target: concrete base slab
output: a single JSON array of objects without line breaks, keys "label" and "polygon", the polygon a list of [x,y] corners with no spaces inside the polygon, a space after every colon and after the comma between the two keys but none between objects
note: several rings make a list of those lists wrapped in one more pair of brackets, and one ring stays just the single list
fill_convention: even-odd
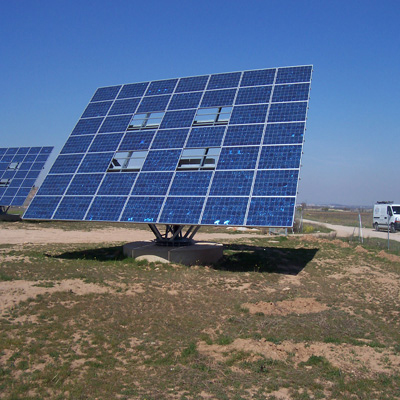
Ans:
[{"label": "concrete base slab", "polygon": [[186,265],[205,264],[211,264],[217,262],[223,255],[223,245],[221,244],[204,242],[194,242],[194,244],[189,246],[177,247],[160,246],[151,241],[145,241],[141,242],[134,242],[123,245],[123,252],[125,256],[134,258],[140,260],[144,259],[150,262],[177,263]]}]

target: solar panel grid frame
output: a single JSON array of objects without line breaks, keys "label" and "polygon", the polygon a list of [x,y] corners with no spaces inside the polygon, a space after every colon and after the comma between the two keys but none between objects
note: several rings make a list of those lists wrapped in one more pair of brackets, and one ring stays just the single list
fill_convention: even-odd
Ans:
[{"label": "solar panel grid frame", "polygon": [[[96,116],[86,119],[96,119],[94,123],[87,123],[88,126],[98,126],[94,133],[93,130],[88,133],[92,136],[89,145],[80,160],[78,167],[71,173],[74,177],[77,173],[82,171],[81,166],[84,160],[89,153],[88,150],[92,146],[94,141],[100,134],[104,136],[118,132],[122,133],[122,137],[117,148],[114,151],[117,152],[127,134],[146,132],[146,130],[139,130],[135,131],[127,130],[127,126],[122,130],[104,129],[103,127],[114,106],[115,102],[130,98],[121,93],[127,93],[134,88],[141,87],[141,97],[136,92],[136,97],[141,101],[137,103],[136,112],[140,114],[139,109],[141,102],[146,98],[160,96],[169,96],[169,101],[165,108],[166,115],[170,111],[169,106],[175,95],[201,92],[201,98],[197,107],[192,110],[190,124],[186,126],[178,126],[168,129],[170,132],[186,130],[189,132],[186,136],[185,142],[182,147],[174,148],[167,148],[161,151],[179,150],[181,154],[191,137],[191,133],[200,128],[199,126],[194,126],[193,121],[194,115],[197,110],[202,107],[202,102],[205,95],[210,92],[222,92],[228,90],[232,90],[232,84],[228,82],[224,84],[224,79],[214,78],[226,76],[235,77],[240,76],[233,89],[236,92],[231,106],[235,109],[237,96],[241,92],[239,90],[271,86],[270,95],[267,103],[267,108],[264,120],[257,125],[263,125],[261,141],[257,144],[252,144],[239,146],[235,145],[225,146],[224,143],[229,128],[233,128],[243,126],[252,127],[258,124],[253,122],[243,125],[231,125],[231,121],[224,125],[224,129],[223,138],[219,146],[221,149],[229,147],[233,149],[240,147],[257,147],[252,151],[257,153],[256,165],[249,170],[244,170],[252,174],[251,194],[243,196],[248,198],[245,215],[239,224],[229,220],[215,220],[213,224],[217,223],[223,223],[236,225],[267,226],[291,226],[293,221],[294,208],[298,182],[297,177],[295,186],[292,181],[282,183],[282,177],[281,175],[279,183],[285,185],[290,186],[290,196],[258,196],[253,194],[254,186],[256,182],[258,171],[258,166],[264,146],[298,146],[300,150],[296,169],[298,173],[300,167],[305,125],[307,114],[311,77],[312,71],[312,66],[301,66],[299,67],[288,67],[271,69],[237,72],[239,73],[215,74],[206,76],[190,77],[132,84],[108,87],[98,89],[92,98],[88,106],[96,102],[112,102],[106,115],[102,117],[99,126]],[[228,197],[234,203],[235,198],[241,205],[244,197],[240,195],[218,196],[210,194],[215,174],[221,170],[218,163],[216,168],[211,171],[212,176],[209,182],[206,195],[191,194],[185,195],[173,195],[174,191],[170,192],[176,175],[187,171],[178,171],[175,164],[175,167],[165,171],[173,174],[172,175],[166,195],[140,194],[134,194],[138,192],[135,187],[140,177],[147,173],[158,174],[162,174],[161,170],[157,172],[150,168],[147,172],[143,169],[135,173],[135,178],[128,195],[124,196],[124,204],[120,210],[119,217],[113,220],[137,222],[140,223],[162,223],[211,225],[210,218],[207,223],[203,223],[202,219],[205,213],[209,215],[211,211],[207,208],[208,202],[217,204],[220,200],[221,209],[223,209]],[[279,85],[279,87],[287,87],[286,94],[284,89],[279,90],[285,95],[292,96],[292,102],[285,99],[284,103],[295,103],[304,102],[306,107],[303,109],[304,117],[299,121],[291,121],[290,124],[297,125],[297,129],[292,128],[303,133],[297,133],[298,141],[292,132],[290,136],[290,129],[283,130],[286,135],[283,142],[276,139],[277,134],[275,134],[276,144],[270,136],[266,135],[266,127],[272,125],[267,123],[272,104],[281,104],[274,101],[274,89]],[[172,220],[167,217],[163,217],[165,208],[170,209],[170,204],[179,204],[178,198],[181,199],[180,207],[184,209],[185,201],[185,197],[194,197],[198,196],[203,201],[199,217],[194,223],[192,218]],[[149,196],[153,199],[162,198],[162,203],[160,208],[160,201],[156,201],[158,210],[152,210],[152,217],[146,218],[130,218],[127,211],[130,208],[134,209],[135,200],[139,208],[145,198]],[[74,218],[74,211],[72,208],[68,219],[90,219],[92,205],[95,200],[99,202],[95,197],[103,197],[101,189],[104,179],[112,173],[103,171],[99,172],[102,176],[96,192],[92,197],[84,217]],[[152,148],[153,143],[156,139],[158,133],[167,131],[162,125],[155,129],[150,142],[146,149],[148,156],[157,149]],[[274,71],[274,78],[272,82],[268,81],[268,84],[259,84],[259,82],[254,82],[255,76],[272,76],[272,71]],[[254,215],[249,217],[253,209],[259,210],[262,205],[258,200],[253,202],[253,199],[265,199],[265,207],[264,211],[256,211],[263,216],[257,219]],[[64,191],[52,214],[51,219],[55,219],[58,207],[64,199],[67,192],[72,181],[71,179],[68,186]],[[271,198],[287,198],[291,199],[289,206],[283,207],[279,202],[275,202],[266,201]],[[69,139],[83,133],[76,130],[79,124],[83,125],[85,110],[73,131]],[[296,93],[294,85],[296,85],[303,90],[301,99],[293,101],[293,97]],[[34,204],[29,208],[33,209],[31,214],[28,209],[24,217],[34,219],[35,209]],[[151,84],[157,90],[162,91],[156,94],[149,92]],[[304,100],[304,81],[308,86],[307,98]],[[116,201],[122,202],[120,195],[105,195],[114,197]],[[306,79],[299,79],[295,77],[300,74],[308,74]],[[197,85],[196,78],[201,78],[201,91]],[[209,88],[211,77],[218,87],[213,86]],[[187,83],[191,83],[187,92],[183,91]],[[173,80],[175,83],[173,89],[169,85]],[[112,93],[113,98],[111,101],[107,93]],[[272,207],[271,204],[277,204],[275,211]],[[39,191],[37,198],[43,198]],[[250,103],[251,106],[260,105],[256,103]],[[103,220],[110,220],[105,213],[106,218]],[[190,111],[187,108],[180,111]],[[130,119],[134,114],[128,114]],[[278,168],[280,172],[286,169]],[[295,192],[292,196],[294,185],[295,187]],[[102,153],[91,153],[98,154],[100,158]],[[281,82],[277,83],[278,76]],[[128,117],[123,119],[128,122]],[[286,217],[282,219],[282,215],[286,215]],[[301,130],[300,124],[304,125]],[[179,160],[179,156],[174,158]],[[93,173],[93,171],[88,171],[88,173]],[[157,213],[157,218],[153,217]],[[257,204],[257,207],[251,203]],[[195,211],[198,212],[198,206]],[[278,124],[283,122],[277,121]],[[125,113],[121,116],[125,117]],[[289,170],[293,170],[292,166]],[[243,171],[239,169],[235,171]]]},{"label": "solar panel grid frame", "polygon": [[22,147],[0,148],[0,206],[4,207],[13,206],[23,206],[31,190],[44,167],[47,160],[53,149],[51,146],[46,146],[42,147]]}]

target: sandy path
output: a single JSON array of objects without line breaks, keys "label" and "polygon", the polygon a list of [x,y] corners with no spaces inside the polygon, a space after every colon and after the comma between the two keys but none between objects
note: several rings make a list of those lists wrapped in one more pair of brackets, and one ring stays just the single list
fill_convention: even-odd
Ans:
[{"label": "sandy path", "polygon": [[[346,237],[350,236],[354,233],[357,237],[359,233],[358,228],[346,226],[336,225],[311,220],[303,219],[303,222],[308,223],[317,224],[328,228],[333,230],[337,232],[337,236],[342,237]],[[374,238],[387,239],[389,233],[382,231],[376,231],[371,228],[363,228],[363,237],[365,238],[370,237]],[[390,240],[400,241],[400,232],[395,232],[397,233],[390,234]]]},{"label": "sandy path", "polygon": [[[96,229],[89,231],[66,231],[61,229],[49,228],[40,228],[31,226],[28,228],[4,228],[0,227],[0,244],[30,244],[69,243],[119,243],[123,242],[127,243],[131,242],[147,240],[153,240],[155,235],[149,230],[144,230],[120,228]],[[194,238],[198,241],[217,241],[223,239],[230,239],[234,240],[242,238],[256,237],[255,233],[242,233],[230,234],[222,231],[219,233],[204,233],[200,230]],[[317,223],[335,231],[339,237],[347,237],[353,234],[358,235],[358,230],[357,228],[318,222],[309,220],[302,221],[315,224]],[[387,232],[378,232],[372,229],[363,228],[363,237],[374,237],[383,239],[387,239]],[[390,239],[400,241],[400,232],[394,234],[390,234]]]},{"label": "sandy path", "polygon": [[[67,243],[100,243],[104,242],[108,243],[113,242],[131,242],[147,240],[153,240],[154,236],[151,231],[120,228],[101,229],[88,231],[65,231],[60,229],[48,228],[43,229],[30,227],[31,228],[19,228],[15,229],[9,228],[0,228],[0,244],[30,244]],[[234,239],[239,238],[254,237],[256,234],[246,233],[242,234],[214,233],[201,233],[201,231],[196,234],[195,239],[199,241],[211,241],[219,239]]]}]

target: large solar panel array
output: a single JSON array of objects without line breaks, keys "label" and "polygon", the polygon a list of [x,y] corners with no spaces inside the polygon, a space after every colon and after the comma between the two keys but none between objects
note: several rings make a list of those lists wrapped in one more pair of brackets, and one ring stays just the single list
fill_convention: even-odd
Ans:
[{"label": "large solar panel array", "polygon": [[22,206],[35,183],[49,156],[54,147],[14,147],[12,148],[0,148],[0,206]]},{"label": "large solar panel array", "polygon": [[206,225],[269,226],[287,227],[292,225],[294,212],[309,96],[312,66],[297,66],[189,77],[98,88],[75,127],[23,218],[36,219],[110,221],[145,223]]}]

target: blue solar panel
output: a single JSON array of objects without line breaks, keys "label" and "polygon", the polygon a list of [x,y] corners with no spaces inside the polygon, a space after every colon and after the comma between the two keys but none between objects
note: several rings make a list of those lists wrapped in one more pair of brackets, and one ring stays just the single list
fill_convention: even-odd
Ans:
[{"label": "blue solar panel", "polygon": [[89,104],[84,112],[82,116],[82,118],[87,118],[103,116],[107,115],[108,111],[112,104],[112,101],[106,101],[108,102],[104,102],[90,103]]},{"label": "blue solar panel", "polygon": [[250,86],[269,85],[274,83],[276,73],[276,69],[268,69],[264,70],[244,71],[242,79],[240,86]]},{"label": "blue solar panel", "polygon": [[151,173],[142,173],[138,178],[133,188],[132,195],[150,195],[160,195],[164,196],[167,192],[172,176],[172,172],[162,173],[164,172],[157,172]]},{"label": "blue solar panel", "polygon": [[77,124],[71,134],[72,135],[81,135],[96,134],[100,126],[103,121],[103,118],[92,118],[90,119],[83,119],[79,120]]},{"label": "blue solar panel", "polygon": [[220,146],[222,142],[224,133],[225,131],[225,127],[218,126],[214,127],[200,127],[192,129],[187,143],[187,147],[194,147],[192,148],[201,147],[211,147]]},{"label": "blue solar panel", "polygon": [[193,93],[188,93],[176,94],[173,96],[171,101],[168,107],[169,110],[175,110],[184,109],[197,108],[201,98],[203,94],[202,92],[195,92]]},{"label": "blue solar panel", "polygon": [[103,196],[95,197],[94,201],[85,219],[87,220],[102,221],[114,221],[119,219],[121,213],[126,201],[127,197]]},{"label": "blue solar panel", "polygon": [[232,113],[232,116],[230,120],[230,124],[248,124],[261,123],[265,123],[266,116],[268,111],[268,105],[259,105],[243,106],[235,107]]},{"label": "blue solar panel", "polygon": [[[197,76],[100,88],[95,93],[72,132],[24,217],[32,219],[50,219],[118,221],[145,223],[264,226],[291,226],[293,221],[311,82],[312,66],[299,66]],[[5,189],[0,186],[0,196],[17,200],[24,194],[45,160],[40,148],[0,149],[0,170],[4,176],[16,182]],[[20,166],[18,172],[6,168],[16,156]]]},{"label": "blue solar panel", "polygon": [[243,225],[248,201],[248,198],[238,197],[209,197],[206,206],[202,220],[202,224],[229,225]]},{"label": "blue solar panel", "polygon": [[161,111],[165,110],[169,102],[171,96],[166,95],[168,96],[157,96],[147,97],[143,98],[143,99],[138,109],[138,112],[143,113],[141,112]]},{"label": "blue solar panel", "polygon": [[96,192],[101,180],[102,180],[103,174],[77,174],[73,179],[65,195],[75,196],[73,195],[94,195]]},{"label": "blue solar panel", "polygon": [[188,92],[199,91],[204,90],[207,84],[209,77],[210,76],[198,76],[196,77],[180,78],[176,91],[177,93]]},{"label": "blue solar panel", "polygon": [[125,136],[119,147],[119,151],[126,150],[139,150],[148,149],[154,136],[155,131],[139,131],[134,132],[128,132]]},{"label": "blue solar panel", "polygon": [[146,83],[142,83],[128,84],[123,86],[118,96],[118,99],[132,98],[137,97],[142,97],[144,94],[148,86],[149,82],[144,82]]},{"label": "blue solar panel", "polygon": [[158,149],[179,148],[183,148],[185,142],[189,131],[189,129],[177,129],[173,130],[159,130],[152,143],[152,149]]},{"label": "blue solar panel", "polygon": [[184,111],[171,111],[166,113],[163,119],[160,127],[161,129],[172,128],[189,127],[192,125],[195,114],[195,110],[186,110]]},{"label": "blue solar panel", "polygon": [[85,197],[81,196],[79,197],[75,197],[65,196],[58,207],[54,217],[55,219],[76,220],[81,220],[83,219],[90,204],[92,200],[92,197]]},{"label": "blue solar panel", "polygon": [[54,147],[22,147],[20,148],[0,148],[0,206],[22,206],[27,198],[47,160]]},{"label": "blue solar panel", "polygon": [[139,103],[140,99],[134,98],[133,99],[129,99],[119,100],[115,101],[110,111],[109,110],[109,115],[133,114],[136,110]]},{"label": "blue solar panel", "polygon": [[197,224],[199,220],[205,198],[203,197],[168,197],[165,204],[164,208],[159,221],[161,223],[172,224],[176,221],[182,221],[182,224]]},{"label": "blue solar panel", "polygon": [[211,171],[187,171],[183,172],[176,172],[169,194],[179,196],[179,195],[192,196],[204,196],[207,194],[208,188],[212,175]]},{"label": "blue solar panel", "polygon": [[253,184],[254,171],[216,171],[212,184],[210,195],[213,196],[249,196],[251,190],[252,182]]},{"label": "blue solar panel", "polygon": [[137,176],[136,173],[117,173],[113,174],[107,174],[104,179],[99,189],[98,194],[101,195],[129,195],[134,182]]},{"label": "blue solar panel", "polygon": [[131,119],[131,115],[125,115],[123,116],[111,116],[106,118],[103,123],[100,129],[100,133],[124,132],[125,132]]},{"label": "blue solar panel", "polygon": [[88,151],[90,152],[94,152],[98,153],[99,152],[114,151],[118,149],[121,140],[123,136],[123,133],[117,133],[115,134],[107,134],[97,135],[96,137],[92,143]]},{"label": "blue solar panel", "polygon": [[229,126],[224,140],[224,146],[250,145],[260,145],[264,129],[264,124],[260,124],[256,125],[254,124],[252,125],[245,125]]},{"label": "blue solar panel", "polygon": [[236,100],[236,104],[249,104],[268,103],[269,101],[272,90],[272,86],[259,86],[261,87],[256,87],[242,88],[239,90],[238,95]]},{"label": "blue solar panel", "polygon": [[233,105],[236,94],[236,89],[229,89],[227,90],[220,90],[206,91],[204,95],[203,99],[201,103],[201,107],[207,107],[222,106]]},{"label": "blue solar panel", "polygon": [[179,79],[171,79],[169,80],[157,81],[151,82],[148,89],[146,93],[146,96],[148,96],[164,94],[172,93],[173,92],[175,87],[178,80]]},{"label": "blue solar panel", "polygon": [[114,100],[121,88],[121,86],[112,86],[110,87],[106,87],[97,89],[91,101],[93,102],[109,100]]}]

